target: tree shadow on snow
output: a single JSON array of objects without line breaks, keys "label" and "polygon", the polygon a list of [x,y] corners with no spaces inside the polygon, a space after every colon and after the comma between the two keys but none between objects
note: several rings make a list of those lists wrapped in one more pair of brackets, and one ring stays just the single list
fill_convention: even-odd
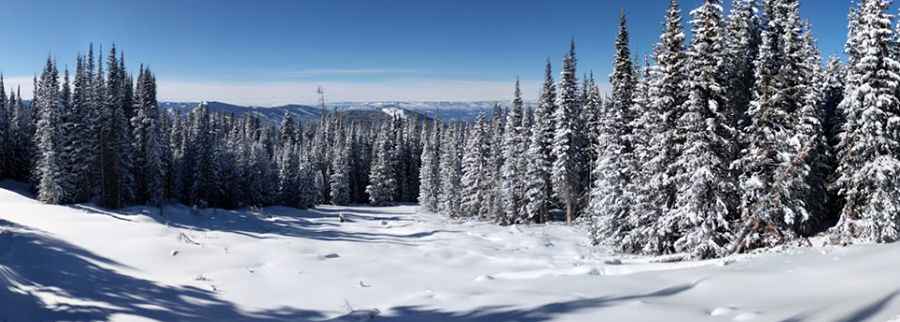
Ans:
[{"label": "tree shadow on snow", "polygon": [[897,290],[868,305],[865,306],[853,312],[849,315],[835,322],[861,322],[866,321],[878,314],[900,294],[900,290]]},{"label": "tree shadow on snow", "polygon": [[[131,268],[35,230],[0,219],[0,253],[0,321],[106,321],[119,314],[131,315],[162,321],[273,321],[323,319],[324,313],[294,309],[282,309],[258,312],[243,312],[232,303],[220,299],[211,291],[189,286],[169,286],[127,275],[120,272]],[[46,302],[41,298],[72,299],[77,301],[60,301]]]},{"label": "tree shadow on snow", "polygon": [[109,216],[118,220],[131,222],[133,216],[139,215],[148,217],[161,224],[181,229],[200,231],[212,231],[237,234],[256,239],[279,237],[303,238],[324,241],[333,241],[371,243],[381,243],[410,246],[414,245],[412,241],[430,237],[440,233],[455,233],[459,231],[441,230],[432,230],[406,234],[397,234],[373,232],[346,231],[338,228],[341,224],[338,215],[343,214],[345,219],[351,222],[371,222],[374,230],[379,230],[382,222],[409,220],[399,216],[375,216],[359,215],[356,209],[303,210],[284,207],[271,207],[259,212],[247,210],[195,209],[182,205],[168,205],[162,208],[145,207],[141,206],[112,211],[89,204],[76,204],[68,207],[93,214]]},{"label": "tree shadow on snow", "polygon": [[[0,247],[0,310],[0,321],[88,321],[109,320],[118,315],[127,315],[162,321],[256,321],[263,322],[286,321],[322,321],[329,318],[328,313],[287,307],[253,312],[242,311],[233,303],[221,299],[212,291],[190,286],[170,286],[127,275],[122,271],[134,269],[38,231],[6,221],[0,221]],[[395,322],[414,321],[489,322],[503,321],[536,322],[549,321],[560,315],[586,310],[600,309],[631,301],[672,296],[689,290],[698,284],[693,282],[648,293],[626,296],[615,296],[551,303],[532,308],[519,308],[508,306],[485,307],[466,312],[453,312],[414,306],[393,308],[390,314],[377,317],[377,321]],[[44,302],[46,298],[76,299],[76,301],[62,301]],[[328,321],[345,321],[340,317]]]},{"label": "tree shadow on snow", "polygon": [[[357,218],[362,218],[366,220],[401,221],[411,221],[411,219],[404,217],[398,215],[397,211],[384,211],[368,208],[316,208],[308,211],[308,214],[304,214],[304,218],[310,216],[320,218],[336,218],[341,214],[346,217]],[[410,215],[414,213],[401,213],[404,214]]]},{"label": "tree shadow on snow", "polygon": [[[201,210],[199,215],[191,215],[181,211],[173,212],[159,219],[161,223],[184,229],[207,231],[216,231],[243,234],[254,238],[263,239],[273,237],[286,237],[301,238],[325,241],[358,242],[363,243],[384,243],[411,246],[413,241],[429,237],[441,233],[454,233],[459,231],[441,230],[431,230],[407,234],[397,234],[374,232],[348,231],[340,229],[340,223],[337,214],[331,216],[322,214],[317,210],[301,210],[290,208],[279,207],[268,209],[259,215],[246,211]],[[373,223],[372,231],[380,229],[380,218],[376,217],[349,216],[345,214],[345,219],[358,222],[369,221]]]},{"label": "tree shadow on snow", "polygon": [[452,312],[418,306],[412,306],[392,308],[390,315],[380,316],[374,320],[389,322],[416,322],[421,321],[444,322],[495,322],[499,321],[538,322],[551,321],[559,316],[585,310],[595,310],[610,307],[630,301],[644,300],[672,296],[685,292],[695,287],[700,282],[675,286],[648,293],[624,296],[613,296],[551,303],[532,308],[515,308],[507,306],[495,306],[485,307],[466,312]]},{"label": "tree shadow on snow", "polygon": [[36,195],[30,188],[27,184],[9,180],[0,180],[0,189],[6,190],[27,198],[32,199],[36,199]]},{"label": "tree shadow on snow", "polygon": [[[846,316],[833,321],[835,322],[862,322],[869,321],[881,312],[900,294],[900,290],[897,290],[881,298],[874,302],[860,308]],[[804,312],[780,321],[781,322],[803,322],[813,317],[814,314],[808,312]]]}]

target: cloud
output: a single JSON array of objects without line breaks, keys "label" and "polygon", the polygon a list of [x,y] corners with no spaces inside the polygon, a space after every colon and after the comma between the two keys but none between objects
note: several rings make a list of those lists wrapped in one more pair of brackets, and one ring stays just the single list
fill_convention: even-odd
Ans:
[{"label": "cloud", "polygon": [[[272,106],[291,103],[303,103],[310,104],[318,102],[317,87],[322,86],[326,94],[326,100],[330,102],[343,101],[470,101],[503,100],[511,99],[513,91],[513,82],[452,80],[413,80],[374,82],[331,82],[293,81],[257,83],[242,83],[166,80],[158,79],[159,100],[174,101],[222,101],[230,103],[263,106]],[[523,81],[523,91],[527,100],[538,97],[539,81]]]},{"label": "cloud", "polygon": [[4,77],[4,85],[6,88],[6,94],[9,95],[10,94],[9,90],[15,91],[17,87],[21,87],[21,95],[28,99],[31,99],[34,85],[33,77],[29,76],[15,76],[13,77]]},{"label": "cloud", "polygon": [[[236,104],[263,106],[274,106],[293,103],[306,104],[315,104],[318,100],[317,87],[322,86],[326,94],[326,100],[330,102],[349,101],[478,101],[511,100],[513,91],[514,80],[506,81],[421,79],[409,79],[365,82],[343,81],[329,81],[319,82],[302,80],[292,81],[245,82],[186,80],[158,78],[158,98],[163,101],[221,101]],[[5,77],[5,84],[8,89],[21,85],[22,93],[29,100],[32,96],[33,82],[31,76]],[[534,100],[539,96],[540,80],[522,80],[523,94],[526,100]]]},{"label": "cloud", "polygon": [[333,76],[362,76],[383,75],[412,74],[420,73],[416,70],[408,69],[381,69],[377,68],[367,69],[305,69],[288,73],[289,76],[300,77],[310,77]]}]

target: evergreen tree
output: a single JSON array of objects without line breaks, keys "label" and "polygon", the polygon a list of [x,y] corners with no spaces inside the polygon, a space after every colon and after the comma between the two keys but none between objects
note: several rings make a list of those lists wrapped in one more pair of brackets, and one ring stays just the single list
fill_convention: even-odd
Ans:
[{"label": "evergreen tree", "polygon": [[428,135],[428,130],[422,133],[428,137],[423,140],[425,141],[421,156],[420,184],[419,203],[429,211],[433,212],[437,212],[438,200],[437,198],[440,187],[439,165],[440,161],[440,149],[439,136],[441,124],[433,121],[430,132],[434,135]]},{"label": "evergreen tree", "polygon": [[[96,137],[92,129],[96,124],[93,111],[90,105],[90,99],[92,90],[92,69],[93,63],[88,63],[85,57],[79,56],[76,63],[76,68],[73,85],[74,89],[72,94],[71,105],[68,109],[66,131],[70,139],[67,149],[67,168],[70,173],[71,184],[73,189],[70,193],[73,202],[83,202],[89,200],[94,194],[94,181],[92,177],[94,168]],[[89,59],[93,59],[91,52]]]},{"label": "evergreen tree", "polygon": [[461,178],[462,174],[460,154],[459,150],[461,137],[459,133],[458,127],[452,127],[445,132],[440,161],[440,169],[441,185],[440,189],[438,211],[443,214],[453,218],[457,218],[461,216],[461,204],[462,200],[461,191]]},{"label": "evergreen tree", "polygon": [[886,12],[890,5],[890,1],[874,0],[864,0],[859,12],[860,18],[855,30],[859,46],[859,56],[850,67],[852,71],[849,83],[858,81],[857,85],[848,85],[845,91],[845,97],[842,105],[846,118],[839,147],[837,177],[835,184],[839,189],[839,194],[844,200],[844,206],[839,223],[833,230],[836,241],[843,242],[892,242],[900,238],[900,203],[900,191],[896,180],[900,167],[897,156],[900,151],[900,144],[896,119],[900,113],[900,104],[896,95],[898,88],[900,65],[892,55],[894,32],[891,26],[892,18]]},{"label": "evergreen tree", "polygon": [[300,170],[298,175],[299,198],[297,208],[306,209],[315,207],[318,193],[315,188],[314,180],[317,175],[315,167],[306,154],[302,154],[300,161]]},{"label": "evergreen tree", "polygon": [[370,175],[369,185],[365,188],[369,196],[370,204],[374,206],[387,206],[395,203],[396,180],[394,176],[393,160],[395,155],[393,148],[393,136],[391,135],[390,126],[383,125],[378,135],[374,152],[375,154]]},{"label": "evergreen tree", "polygon": [[759,55],[754,100],[748,113],[750,123],[743,133],[747,148],[734,166],[739,170],[742,192],[740,208],[743,226],[738,248],[748,248],[776,245],[797,238],[815,220],[814,215],[824,212],[825,183],[828,171],[825,161],[828,153],[820,119],[820,91],[816,88],[821,81],[818,54],[810,37],[802,35],[804,27],[799,17],[799,3],[795,0],[771,0],[764,3],[768,19]]},{"label": "evergreen tree", "polygon": [[823,105],[822,109],[825,114],[824,126],[829,143],[832,147],[838,145],[840,129],[844,122],[843,113],[839,107],[843,97],[846,85],[847,69],[845,65],[836,57],[831,57],[828,61],[824,72],[825,82],[823,92]]},{"label": "evergreen tree", "polygon": [[472,125],[463,154],[462,164],[461,193],[461,216],[471,217],[475,217],[479,216],[487,200],[491,187],[488,181],[490,168],[488,161],[490,151],[489,146],[489,130],[484,113],[480,113],[476,122]]},{"label": "evergreen tree", "polygon": [[352,172],[351,165],[353,138],[353,134],[346,134],[342,144],[338,148],[332,167],[333,171],[330,179],[331,189],[331,200],[334,205],[347,205],[351,203],[350,177]]},{"label": "evergreen tree", "polygon": [[521,222],[523,218],[522,213],[524,205],[524,181],[523,172],[518,161],[523,158],[526,145],[523,125],[524,119],[524,103],[521,97],[521,91],[517,80],[511,109],[506,117],[506,127],[503,145],[505,162],[501,168],[501,196],[503,212],[501,217],[497,219],[500,224],[512,224]]},{"label": "evergreen tree", "polygon": [[525,212],[528,220],[534,222],[545,222],[549,220],[549,211],[552,206],[552,192],[551,167],[553,163],[552,145],[554,138],[554,114],[556,110],[556,87],[552,75],[552,69],[548,59],[545,70],[545,78],[537,108],[534,113],[534,126],[528,144],[528,149],[525,156],[528,162],[525,174],[526,185],[525,202]]},{"label": "evergreen tree", "polygon": [[672,223],[677,230],[673,230],[674,247],[677,252],[688,252],[699,259],[725,255],[728,243],[734,238],[729,223],[732,216],[731,210],[734,203],[735,186],[729,170],[732,132],[727,123],[728,117],[723,110],[723,87],[719,82],[722,67],[723,49],[722,33],[723,29],[722,8],[719,0],[705,0],[701,6],[692,12],[692,33],[694,37],[688,53],[688,98],[683,107],[684,114],[677,120],[677,128],[684,142],[673,165],[677,170],[674,180],[678,192],[675,205],[664,220]]},{"label": "evergreen tree", "polygon": [[140,203],[148,203],[154,205],[159,205],[163,198],[164,189],[161,138],[158,104],[156,97],[156,89],[155,78],[150,70],[141,68],[138,79],[136,101],[136,113],[131,119],[131,125],[133,133],[135,157],[134,161],[136,192],[136,201]]},{"label": "evergreen tree", "polygon": [[555,157],[553,165],[552,178],[555,192],[565,208],[567,222],[571,223],[576,218],[578,204],[582,194],[579,177],[585,166],[582,162],[584,152],[583,147],[579,147],[580,138],[583,134],[577,119],[580,115],[580,103],[578,97],[578,87],[576,73],[575,41],[571,43],[569,54],[565,56],[559,85],[558,108],[554,116],[556,128],[552,150]]},{"label": "evergreen tree", "polygon": [[666,13],[665,28],[656,47],[655,54],[655,66],[648,70],[649,74],[645,79],[648,99],[646,112],[638,116],[636,122],[648,139],[640,146],[636,148],[636,160],[641,165],[640,170],[635,173],[635,198],[633,223],[636,229],[632,234],[631,240],[641,240],[645,243],[642,251],[649,254],[661,254],[674,252],[673,231],[676,223],[665,220],[673,218],[665,215],[673,209],[677,195],[674,180],[677,168],[673,166],[677,157],[678,148],[684,143],[679,140],[676,124],[683,114],[683,108],[688,96],[686,89],[688,59],[685,50],[685,37],[682,24],[681,12],[677,1],[672,1]]},{"label": "evergreen tree", "polygon": [[16,180],[23,181],[30,180],[32,172],[33,149],[34,123],[32,117],[32,109],[25,108],[21,98],[21,90],[17,89],[16,93],[11,95],[9,103],[13,110],[13,114],[11,124],[12,141],[11,146],[12,153],[11,154],[14,158],[11,163],[11,177]]},{"label": "evergreen tree", "polygon": [[124,140],[126,136],[126,121],[123,108],[125,91],[124,74],[119,65],[115,47],[113,47],[107,60],[108,73],[106,79],[106,83],[98,85],[102,92],[102,100],[99,101],[101,114],[99,129],[100,133],[99,146],[100,177],[102,181],[100,204],[109,208],[120,208],[124,206],[127,195],[125,191],[127,182],[124,178],[129,172],[122,149],[125,144]]},{"label": "evergreen tree", "polygon": [[60,116],[64,108],[59,86],[59,76],[54,62],[48,58],[46,66],[35,89],[35,99],[32,107],[40,112],[40,117],[37,123],[35,139],[39,155],[37,167],[39,176],[38,183],[38,199],[46,203],[57,204],[65,201],[66,187],[66,175],[62,158],[63,141]]},{"label": "evergreen tree", "polygon": [[[597,162],[593,173],[594,181],[589,209],[591,216],[591,231],[594,242],[606,244],[626,252],[634,252],[641,247],[634,242],[627,240],[630,231],[635,228],[629,220],[633,197],[630,185],[634,175],[633,153],[632,146],[636,132],[632,131],[630,116],[632,112],[643,110],[643,99],[639,94],[635,83],[633,66],[631,62],[627,27],[624,14],[620,17],[619,34],[616,41],[616,53],[614,70],[610,78],[612,89],[612,102],[604,112],[598,130]],[[591,104],[599,104],[599,90],[589,95]]]},{"label": "evergreen tree", "polygon": [[209,207],[219,193],[218,177],[216,171],[215,135],[210,113],[205,101],[192,111],[190,117],[190,124],[187,160],[185,165],[190,174],[184,177],[189,180],[184,187],[188,189],[188,196],[189,204],[204,208]]},{"label": "evergreen tree", "polygon": [[731,126],[737,129],[747,126],[746,113],[754,96],[753,92],[755,77],[754,70],[755,62],[759,52],[761,27],[759,17],[756,13],[757,0],[734,0],[732,4],[726,27],[725,35],[724,52],[726,62],[723,73],[725,78],[724,83],[727,89],[726,95],[727,103],[733,112],[731,116]]},{"label": "evergreen tree", "polygon": [[[299,148],[294,144],[290,144],[281,147],[279,158],[279,173],[278,171],[279,183],[278,189],[279,195],[279,201],[284,204],[294,207],[300,207],[302,203],[300,199],[301,195],[300,190],[300,169],[301,171]],[[293,141],[292,140],[285,141],[289,143]]]},{"label": "evergreen tree", "polygon": [[11,172],[10,165],[12,157],[10,149],[12,135],[10,121],[11,123],[11,109],[8,103],[5,88],[3,74],[0,74],[0,157],[0,170],[0,178],[6,178],[9,174]]}]

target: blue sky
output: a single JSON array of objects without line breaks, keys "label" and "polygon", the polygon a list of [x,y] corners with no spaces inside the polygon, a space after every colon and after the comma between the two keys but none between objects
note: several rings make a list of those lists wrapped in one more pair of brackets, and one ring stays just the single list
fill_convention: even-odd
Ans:
[{"label": "blue sky", "polygon": [[[134,71],[140,62],[151,66],[158,75],[161,100],[221,100],[238,103],[262,105],[315,102],[315,86],[322,84],[331,100],[508,100],[515,77],[522,77],[527,97],[536,97],[545,59],[550,58],[557,68],[570,38],[576,38],[581,72],[592,70],[604,81],[609,72],[618,13],[621,8],[629,15],[634,55],[647,54],[658,37],[667,0],[312,0],[155,0],[151,1],[85,0],[74,1],[32,0],[5,2],[0,11],[0,33],[3,37],[0,53],[0,69],[11,81],[28,84],[22,90],[29,92],[31,74],[37,72],[48,54],[71,66],[77,53],[84,52],[91,42],[108,48],[112,43],[125,50],[127,61]],[[824,56],[839,54],[846,35],[846,15],[850,0],[804,0],[801,13],[812,22]],[[685,15],[702,0],[681,0]]]}]

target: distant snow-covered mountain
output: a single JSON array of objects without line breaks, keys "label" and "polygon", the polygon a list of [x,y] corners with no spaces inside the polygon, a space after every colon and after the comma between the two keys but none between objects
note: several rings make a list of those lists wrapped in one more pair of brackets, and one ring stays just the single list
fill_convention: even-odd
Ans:
[{"label": "distant snow-covered mountain", "polygon": [[[285,114],[290,114],[297,119],[302,120],[316,119],[320,117],[322,113],[320,108],[309,106],[296,104],[272,107],[266,107],[244,106],[212,101],[207,103],[208,109],[213,112],[231,114],[242,116],[248,114],[254,114],[262,120],[276,124],[280,124]],[[159,107],[179,113],[188,113],[201,103],[195,102],[161,102]]]},{"label": "distant snow-covered mountain", "polygon": [[[504,107],[508,107],[510,102],[492,101],[478,101],[470,102],[448,101],[417,102],[405,101],[377,101],[375,102],[341,102],[329,104],[329,106],[338,110],[377,110],[386,111],[392,109],[396,110],[416,112],[427,116],[431,118],[437,118],[443,120],[468,121],[475,120],[479,114],[483,112],[489,117],[492,115],[494,106],[499,104]],[[534,105],[526,102],[526,106],[533,107]]]},{"label": "distant snow-covered mountain", "polygon": [[[506,102],[490,101],[464,102],[442,101],[429,102],[385,101],[377,102],[340,102],[327,104],[326,108],[330,111],[337,111],[352,120],[381,120],[393,117],[411,117],[433,119],[437,118],[446,121],[470,121],[476,119],[479,114],[484,112],[488,117],[492,115],[494,106],[498,104],[505,107],[510,105]],[[286,114],[291,114],[295,119],[304,120],[318,119],[322,113],[322,108],[307,105],[293,104],[269,107],[244,106],[221,102],[211,101],[206,103],[210,111],[238,115],[253,114],[264,121],[274,124],[280,124]],[[187,113],[201,103],[197,102],[160,102],[161,108],[179,113]],[[531,106],[530,102],[525,104]]]}]

